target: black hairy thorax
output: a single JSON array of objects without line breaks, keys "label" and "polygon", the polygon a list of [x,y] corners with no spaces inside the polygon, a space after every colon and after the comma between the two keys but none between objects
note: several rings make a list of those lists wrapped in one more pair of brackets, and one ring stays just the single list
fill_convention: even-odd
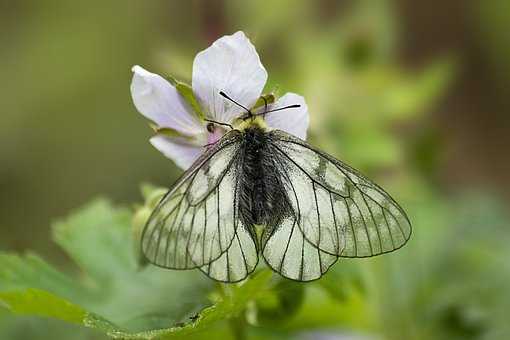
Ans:
[{"label": "black hairy thorax", "polygon": [[240,219],[246,227],[252,227],[255,225],[272,226],[276,226],[289,209],[288,200],[285,193],[282,189],[282,182],[270,150],[270,135],[262,129],[258,127],[248,127],[244,132],[244,140],[241,147],[242,163],[239,176],[240,183],[238,189]]}]

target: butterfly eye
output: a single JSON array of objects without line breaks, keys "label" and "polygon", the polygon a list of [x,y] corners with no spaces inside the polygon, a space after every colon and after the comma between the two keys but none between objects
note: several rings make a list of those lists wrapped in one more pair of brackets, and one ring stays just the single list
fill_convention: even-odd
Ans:
[{"label": "butterfly eye", "polygon": [[215,132],[214,131],[214,127],[215,129],[214,123],[211,123],[211,122],[207,124],[206,127],[207,131],[211,133]]}]

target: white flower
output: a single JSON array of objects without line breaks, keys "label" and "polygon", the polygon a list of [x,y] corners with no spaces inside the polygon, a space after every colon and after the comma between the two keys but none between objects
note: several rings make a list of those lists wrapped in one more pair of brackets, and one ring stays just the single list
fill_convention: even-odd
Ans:
[{"label": "white flower", "polygon": [[[255,48],[243,32],[239,31],[232,35],[223,37],[214,42],[209,48],[197,54],[193,64],[192,85],[193,93],[207,118],[218,122],[229,123],[244,113],[241,109],[224,98],[218,93],[222,91],[245,107],[252,108],[261,94],[267,79],[267,73],[261,62]],[[217,125],[212,133],[207,130],[207,122],[199,119],[190,106],[173,85],[159,75],[150,72],[139,66],[134,66],[131,93],[135,106],[140,113],[152,121],[160,128],[170,128],[183,136],[171,136],[159,134],[151,138],[150,143],[184,170],[188,168],[204,150],[205,146],[218,141],[226,131]],[[300,107],[267,114],[265,118],[269,127],[285,131],[305,140],[309,121],[307,108],[304,98],[293,93],[288,93],[269,106],[269,110],[298,103]]]}]

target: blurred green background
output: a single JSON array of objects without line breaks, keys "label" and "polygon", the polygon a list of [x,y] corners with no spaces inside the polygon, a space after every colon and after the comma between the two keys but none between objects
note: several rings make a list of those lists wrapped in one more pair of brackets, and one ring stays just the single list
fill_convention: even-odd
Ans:
[{"label": "blurred green background", "polygon": [[[100,195],[128,208],[141,201],[140,182],[169,186],[181,172],[147,142],[152,133],[142,116],[135,111],[130,95],[131,67],[137,63],[152,71],[190,81],[193,56],[220,36],[242,30],[252,39],[269,74],[269,87],[305,95],[311,115],[310,142],[363,171],[387,189],[408,211],[415,230],[409,244],[397,253],[370,260],[340,260],[324,282],[305,288],[305,302],[278,323],[249,327],[248,337],[419,339],[510,339],[506,313],[510,308],[510,264],[510,228],[507,209],[510,196],[510,62],[510,2],[503,0],[479,1],[380,1],[288,0],[267,2],[226,0],[204,1],[4,1],[0,1],[0,170],[0,251],[37,252],[61,269],[74,270],[69,256],[52,241],[50,223]],[[104,337],[98,333],[44,318],[14,317],[0,311],[0,339],[60,338],[92,339]],[[306,299],[319,286],[328,294],[318,305]],[[349,297],[342,292],[347,285],[357,292]]]}]

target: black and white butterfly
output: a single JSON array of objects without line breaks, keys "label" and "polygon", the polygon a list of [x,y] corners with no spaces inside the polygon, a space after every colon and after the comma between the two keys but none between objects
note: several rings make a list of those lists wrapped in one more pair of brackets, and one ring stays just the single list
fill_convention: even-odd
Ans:
[{"label": "black and white butterfly", "polygon": [[[171,188],[154,209],[144,229],[141,242],[144,255],[154,265],[172,269],[199,269],[212,279],[224,282],[239,282],[255,270],[260,258],[274,271],[289,279],[300,281],[311,281],[319,278],[341,257],[352,258],[369,257],[390,252],[400,248],[407,242],[411,234],[411,225],[405,212],[384,190],[351,167],[300,139],[282,131],[268,129],[262,117],[247,110],[248,114],[239,125],[229,131],[216,143],[208,148]],[[224,98],[234,101],[223,93]]]}]

